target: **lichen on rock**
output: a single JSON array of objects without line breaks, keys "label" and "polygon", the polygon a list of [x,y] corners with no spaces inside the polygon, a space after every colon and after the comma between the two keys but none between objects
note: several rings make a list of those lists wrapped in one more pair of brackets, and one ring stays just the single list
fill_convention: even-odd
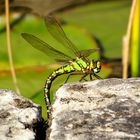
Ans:
[{"label": "lichen on rock", "polygon": [[66,84],[59,89],[56,93],[55,99],[54,103],[52,107],[52,114],[51,125],[49,130],[51,135],[49,136],[50,140],[109,140],[126,140],[130,139],[133,140],[140,139],[140,78],[132,78],[125,80],[113,78],[114,79],[110,79],[98,80],[82,83],[76,83]]}]

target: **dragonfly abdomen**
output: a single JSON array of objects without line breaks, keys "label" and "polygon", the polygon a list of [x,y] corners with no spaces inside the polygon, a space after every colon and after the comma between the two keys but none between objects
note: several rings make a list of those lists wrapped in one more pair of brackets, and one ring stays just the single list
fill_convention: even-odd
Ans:
[{"label": "dragonfly abdomen", "polygon": [[47,103],[48,106],[50,106],[50,91],[51,85],[54,79],[55,79],[59,76],[63,74],[66,74],[74,72],[75,70],[71,64],[69,64],[64,66],[63,66],[52,72],[47,79],[46,82],[44,90],[45,90],[45,99]]},{"label": "dragonfly abdomen", "polygon": [[68,64],[59,68],[51,73],[48,78],[45,85],[45,96],[47,103],[47,105],[50,105],[50,91],[51,85],[54,79],[55,79],[59,76],[63,74],[66,74],[71,73],[77,71],[83,71],[81,72],[85,71],[83,70],[87,68],[88,64],[83,60],[79,58],[75,61],[71,62]]}]

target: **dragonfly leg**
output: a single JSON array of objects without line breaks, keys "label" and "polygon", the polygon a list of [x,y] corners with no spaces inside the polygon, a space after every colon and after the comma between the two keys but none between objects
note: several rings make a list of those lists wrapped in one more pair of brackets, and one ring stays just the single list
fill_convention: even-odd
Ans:
[{"label": "dragonfly leg", "polygon": [[[64,84],[67,83],[68,79],[69,81],[70,76],[75,75],[83,75],[83,73],[70,73],[67,78],[65,82],[64,83]],[[81,82],[83,80],[88,81],[84,78],[89,74],[85,74],[79,81]]]},{"label": "dragonfly leg", "polygon": [[71,73],[70,73],[64,83],[64,84],[67,83],[67,82],[72,74],[73,75],[75,74]]},{"label": "dragonfly leg", "polygon": [[80,77],[82,78],[78,81],[81,82],[82,80],[87,81],[89,81],[87,79]]},{"label": "dragonfly leg", "polygon": [[90,80],[93,80],[92,75],[91,73],[90,76]]},{"label": "dragonfly leg", "polygon": [[86,75],[83,75],[79,81],[80,82],[83,80],[88,81],[84,78],[89,74],[84,74]]},{"label": "dragonfly leg", "polygon": [[93,76],[94,76],[98,79],[102,79],[102,78],[94,73]]}]

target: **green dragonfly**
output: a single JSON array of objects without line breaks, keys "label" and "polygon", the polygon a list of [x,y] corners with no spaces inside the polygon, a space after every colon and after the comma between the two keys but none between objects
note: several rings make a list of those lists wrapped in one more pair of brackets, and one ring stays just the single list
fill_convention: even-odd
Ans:
[{"label": "green dragonfly", "polygon": [[92,76],[96,77],[98,79],[100,78],[96,73],[100,72],[101,68],[101,63],[100,61],[90,60],[88,58],[92,53],[98,50],[99,49],[92,49],[78,50],[76,46],[70,41],[64,32],[60,25],[54,17],[47,17],[47,19],[45,20],[47,28],[52,37],[62,44],[63,46],[67,48],[69,52],[73,53],[75,56],[75,58],[66,54],[50,46],[50,45],[36,37],[30,34],[26,33],[22,33],[22,37],[35,48],[41,51],[52,58],[52,55],[57,62],[65,63],[65,64],[54,71],[49,75],[46,81],[44,91],[45,100],[47,107],[48,113],[48,117],[52,116],[51,115],[50,108],[51,110],[50,91],[50,90],[53,80],[59,76],[63,74],[69,74],[67,78],[65,84],[71,75],[80,74],[82,75],[80,81],[85,80],[85,78],[88,74],[90,76],[90,80],[92,80]]}]

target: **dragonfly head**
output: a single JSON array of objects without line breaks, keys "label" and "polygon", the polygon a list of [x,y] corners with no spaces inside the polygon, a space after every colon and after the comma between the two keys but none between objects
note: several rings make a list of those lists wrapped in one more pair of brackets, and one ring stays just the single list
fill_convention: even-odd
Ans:
[{"label": "dragonfly head", "polygon": [[92,60],[91,64],[92,62],[92,69],[94,73],[96,73],[100,72],[101,68],[101,62],[100,61],[96,61]]}]

